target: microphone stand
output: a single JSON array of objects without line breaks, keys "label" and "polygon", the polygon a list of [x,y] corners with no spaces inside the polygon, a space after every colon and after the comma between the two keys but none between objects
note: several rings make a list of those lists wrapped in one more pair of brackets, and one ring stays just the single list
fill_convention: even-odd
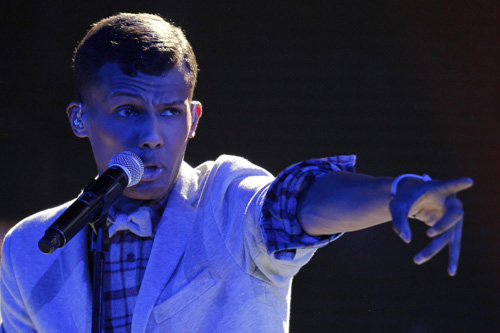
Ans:
[{"label": "microphone stand", "polygon": [[101,333],[103,330],[104,311],[103,306],[103,292],[104,290],[103,285],[104,269],[105,253],[109,251],[109,232],[108,227],[106,224],[107,218],[107,214],[102,214],[98,220],[90,224],[93,230],[91,249],[93,262],[92,295],[92,333]]}]

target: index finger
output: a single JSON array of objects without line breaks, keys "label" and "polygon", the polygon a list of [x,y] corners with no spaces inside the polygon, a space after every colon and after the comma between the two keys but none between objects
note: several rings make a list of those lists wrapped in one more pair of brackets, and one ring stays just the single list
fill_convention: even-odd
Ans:
[{"label": "index finger", "polygon": [[457,179],[441,181],[437,184],[438,188],[438,191],[442,193],[447,195],[456,193],[464,190],[469,188],[473,185],[473,181],[471,178],[467,177],[463,177]]}]

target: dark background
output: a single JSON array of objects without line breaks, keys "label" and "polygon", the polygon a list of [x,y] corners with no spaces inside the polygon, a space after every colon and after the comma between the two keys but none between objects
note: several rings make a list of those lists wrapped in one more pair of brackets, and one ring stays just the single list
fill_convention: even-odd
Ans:
[{"label": "dark background", "polygon": [[70,62],[73,50],[92,22],[120,11],[159,13],[183,27],[196,52],[201,69],[195,98],[203,102],[204,112],[196,138],[191,142],[185,159],[193,166],[224,153],[241,155],[275,173],[288,165],[307,158],[341,154],[358,154],[357,172],[393,176],[405,173],[427,173],[438,179],[465,176],[474,177],[475,187],[461,195],[466,209],[461,264],[456,278],[446,276],[446,252],[421,267],[412,264],[412,258],[427,242],[421,223],[413,222],[414,240],[409,246],[398,239],[388,224],[346,235],[318,253],[294,280],[291,319],[291,332],[370,331],[428,332],[446,331],[493,330],[500,328],[500,267],[499,184],[496,170],[499,163],[499,78],[500,6],[498,1],[275,1],[243,3],[231,1],[127,1],[72,1],[2,4],[0,84],[0,169],[2,176],[0,215],[5,229],[23,217],[73,198],[96,172],[88,141],[73,137],[64,110],[73,95]]}]

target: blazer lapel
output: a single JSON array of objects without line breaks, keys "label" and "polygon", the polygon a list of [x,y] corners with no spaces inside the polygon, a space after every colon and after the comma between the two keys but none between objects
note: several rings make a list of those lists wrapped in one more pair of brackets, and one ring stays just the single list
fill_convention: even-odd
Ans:
[{"label": "blazer lapel", "polygon": [[165,287],[173,273],[183,256],[191,231],[196,212],[195,206],[198,196],[198,177],[194,170],[183,162],[180,174],[173,189],[155,235],[153,247],[151,253],[135,306],[132,323],[132,332],[146,331],[148,322],[157,299],[160,294]]},{"label": "blazer lapel", "polygon": [[88,262],[88,247],[87,243],[88,227],[86,227],[77,234],[71,241],[66,244],[59,257],[62,279],[64,282],[64,289],[67,302],[67,306],[70,310],[77,329],[81,332],[91,332],[91,323],[92,311],[91,307],[92,301]]}]

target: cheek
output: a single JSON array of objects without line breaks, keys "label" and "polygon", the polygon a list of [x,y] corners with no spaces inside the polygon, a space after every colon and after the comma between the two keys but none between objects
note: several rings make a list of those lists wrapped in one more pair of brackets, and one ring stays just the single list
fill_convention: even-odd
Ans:
[{"label": "cheek", "polygon": [[118,146],[122,144],[127,140],[127,135],[132,132],[123,128],[116,123],[106,118],[102,118],[92,122],[91,123],[89,138],[93,146],[95,145],[97,146],[101,145],[108,146]]},{"label": "cheek", "polygon": [[99,172],[101,173],[107,169],[110,159],[116,154],[124,150],[131,149],[127,145],[127,136],[130,132],[119,127],[109,121],[95,121],[90,123],[88,135]]},{"label": "cheek", "polygon": [[165,124],[162,131],[165,144],[172,147],[177,147],[178,149],[182,149],[188,141],[189,130],[188,121],[185,119],[181,119]]}]

